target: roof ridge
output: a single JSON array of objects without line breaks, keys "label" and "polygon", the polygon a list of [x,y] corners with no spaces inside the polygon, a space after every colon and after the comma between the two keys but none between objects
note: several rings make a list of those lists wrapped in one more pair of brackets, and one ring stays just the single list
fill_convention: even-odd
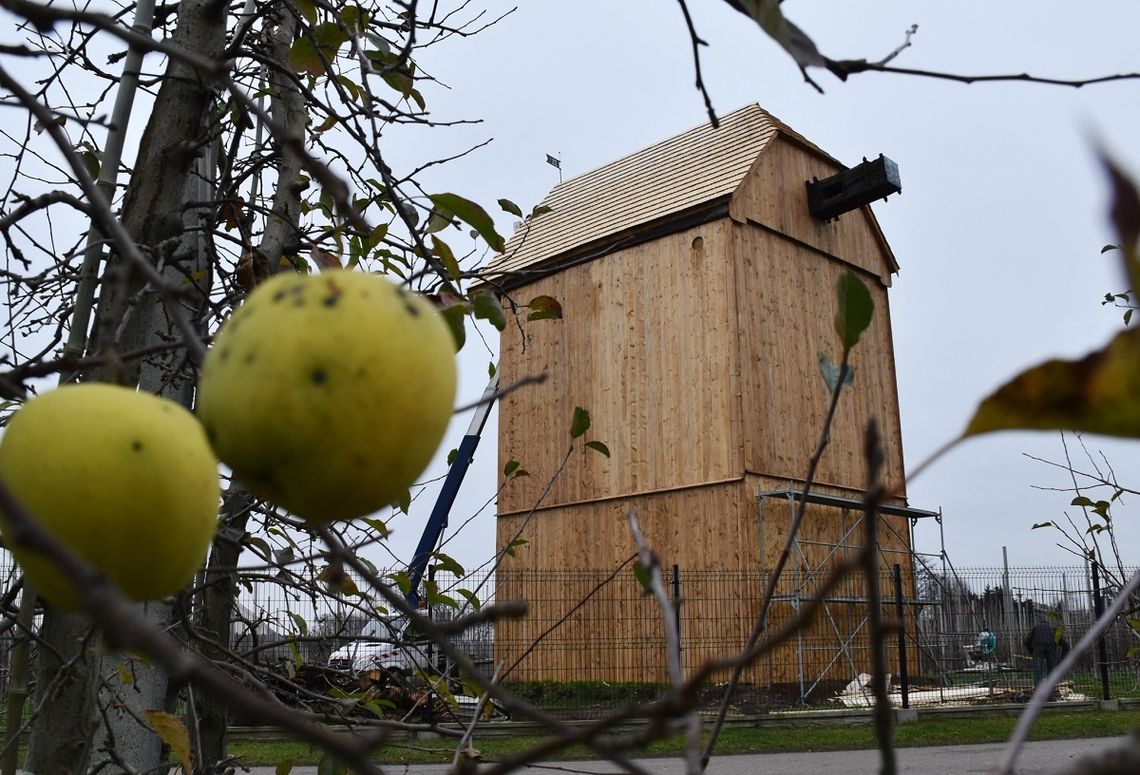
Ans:
[{"label": "roof ridge", "polygon": [[702,130],[719,131],[733,118],[743,113],[758,110],[779,126],[794,134],[784,123],[765,110],[756,101],[744,105],[718,118],[722,127],[714,129],[708,120],[656,141],[604,163],[591,168],[566,179],[553,186],[547,195],[547,199],[554,195],[556,191],[574,182],[600,171],[619,165],[624,162],[643,153],[676,141],[689,134]]}]

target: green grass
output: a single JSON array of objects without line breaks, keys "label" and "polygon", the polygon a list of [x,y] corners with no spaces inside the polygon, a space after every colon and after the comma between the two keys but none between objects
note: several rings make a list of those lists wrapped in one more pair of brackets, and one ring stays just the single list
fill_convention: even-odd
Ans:
[{"label": "green grass", "polygon": [[[801,723],[792,726],[752,728],[728,727],[720,736],[717,753],[728,754],[835,750],[870,748],[876,745],[872,728],[865,724],[854,726],[818,726]],[[925,718],[895,728],[895,744],[901,747],[912,747],[1000,742],[1008,738],[1016,723],[1016,717],[1003,715],[953,719]],[[1140,726],[1140,709],[1116,712],[1051,712],[1040,717],[1033,729],[1030,739],[1065,739],[1124,735]],[[273,764],[289,759],[298,764],[315,764],[321,756],[307,745],[290,741],[242,740],[231,743],[230,751],[248,765]],[[378,750],[375,757],[377,763],[388,764],[449,762],[454,748],[446,739],[411,742]],[[528,749],[547,738],[526,736],[477,737],[475,745],[485,761],[499,760]],[[639,756],[659,756],[680,753],[682,746],[680,739],[662,740],[635,753]],[[592,752],[577,745],[561,751],[559,759],[592,759]]]}]

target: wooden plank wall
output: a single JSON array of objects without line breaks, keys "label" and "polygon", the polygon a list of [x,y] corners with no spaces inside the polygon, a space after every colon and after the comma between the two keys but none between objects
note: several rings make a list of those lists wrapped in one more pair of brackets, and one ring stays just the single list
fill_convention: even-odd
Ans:
[{"label": "wooden plank wall", "polygon": [[[537,281],[515,293],[522,305],[538,295],[552,295],[563,305],[564,320],[508,325],[501,342],[501,377],[504,385],[527,375],[547,374],[547,382],[511,393],[500,404],[499,448],[501,464],[516,458],[531,475],[509,483],[499,498],[499,515],[530,510],[561,464],[570,441],[569,430],[574,407],[581,406],[591,413],[593,425],[585,439],[602,440],[612,452],[610,460],[592,452],[574,455],[544,501],[549,506],[726,480],[739,475],[742,467],[738,414],[737,322],[732,278],[730,225],[727,219],[621,251]],[[571,532],[562,537],[570,544],[576,538]]]},{"label": "wooden plank wall", "polygon": [[[849,267],[753,224],[735,225],[737,259],[736,288],[743,335],[739,341],[742,382],[744,460],[747,471],[786,480],[801,480],[819,439],[830,397],[818,365],[821,353],[837,364],[842,354],[834,326],[837,280]],[[903,456],[887,289],[873,276],[862,275],[876,306],[871,325],[851,354],[855,381],[841,396],[831,433],[831,441],[817,473],[817,481],[856,493],[866,486],[863,444],[867,419],[876,416],[886,455],[885,477],[892,483],[902,484]]]},{"label": "wooden plank wall", "polygon": [[570,570],[614,567],[636,553],[626,515],[634,509],[645,537],[664,564],[696,569],[749,570],[759,566],[755,496],[745,492],[741,481],[733,482],[541,510],[529,517],[525,513],[498,517],[499,545],[504,545],[517,535],[528,542],[503,561],[505,569]]},{"label": "wooden plank wall", "polygon": [[806,181],[830,176],[840,170],[839,166],[781,135],[765,149],[734,195],[730,205],[730,213],[738,223],[753,222],[807,244],[824,253],[877,276],[884,285],[890,286],[892,268],[887,246],[873,224],[867,208],[844,214],[837,220],[826,222],[812,216],[807,208]]}]

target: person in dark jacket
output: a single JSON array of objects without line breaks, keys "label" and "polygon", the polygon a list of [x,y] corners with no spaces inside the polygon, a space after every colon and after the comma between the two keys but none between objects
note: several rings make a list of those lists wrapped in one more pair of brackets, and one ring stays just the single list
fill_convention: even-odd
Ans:
[{"label": "person in dark jacket", "polygon": [[1036,688],[1040,683],[1057,665],[1068,650],[1068,644],[1063,637],[1063,630],[1045,617],[1040,617],[1035,625],[1025,637],[1023,643],[1027,652],[1032,655],[1033,663],[1034,687]]}]

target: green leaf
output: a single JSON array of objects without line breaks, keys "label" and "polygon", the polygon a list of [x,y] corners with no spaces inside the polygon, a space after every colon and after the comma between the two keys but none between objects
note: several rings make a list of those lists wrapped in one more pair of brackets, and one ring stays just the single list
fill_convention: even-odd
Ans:
[{"label": "green leaf", "polygon": [[460,588],[454,590],[465,599],[469,605],[471,605],[474,610],[479,610],[481,606],[481,603],[477,595],[472,591]]},{"label": "green leaf", "polygon": [[590,441],[585,444],[585,446],[598,452],[605,456],[606,458],[610,458],[611,456],[609,449],[603,442],[597,441]]},{"label": "green leaf", "polygon": [[101,162],[99,156],[94,152],[86,149],[79,152],[80,157],[89,174],[94,179],[98,178],[101,166]]},{"label": "green leaf", "polygon": [[868,290],[862,281],[852,272],[848,270],[840,276],[837,286],[837,296],[838,306],[834,323],[836,332],[845,351],[848,351],[857,344],[861,335],[870,324],[873,314],[874,305]]},{"label": "green leaf", "polygon": [[506,316],[496,294],[489,292],[481,292],[472,297],[474,315],[476,319],[483,319],[488,321],[499,331],[503,331],[506,327]]},{"label": "green leaf", "polygon": [[496,376],[497,372],[496,364],[493,362],[489,362],[488,367],[488,377],[493,378]]},{"label": "green leaf", "polygon": [[429,197],[435,206],[453,214],[474,228],[493,250],[500,253],[504,248],[505,242],[502,236],[496,232],[493,221],[483,208],[474,202],[458,195],[451,193],[434,194]]},{"label": "green leaf", "polygon": [[269,544],[263,538],[247,535],[242,538],[242,543],[250,548],[263,559],[268,562],[272,561],[273,552]]},{"label": "green leaf", "polygon": [[449,467],[454,464],[455,461],[458,457],[458,448],[454,448],[449,451],[447,458],[447,464]]},{"label": "green leaf", "polygon": [[317,76],[327,73],[325,62],[332,63],[335,59],[341,46],[349,40],[348,35],[334,22],[325,22],[313,28],[311,36],[307,35],[298,38],[291,47],[287,60],[290,67],[297,72]]},{"label": "green leaf", "polygon": [[304,636],[308,634],[308,625],[304,618],[296,613],[290,612],[288,615],[300,634]]},{"label": "green leaf", "polygon": [[553,208],[545,205],[536,205],[532,210],[530,217],[534,218],[553,212]]},{"label": "green leaf", "polygon": [[193,767],[191,749],[188,731],[180,719],[165,711],[151,710],[146,710],[145,713],[148,723],[153,730],[169,747],[176,756],[184,772],[193,772]]},{"label": "green leaf", "polygon": [[1100,252],[1102,255],[1107,252],[1120,249],[1120,246],[1112,244],[1106,244],[1101,248]]},{"label": "green leaf", "polygon": [[517,470],[520,466],[519,460],[514,459],[510,459],[506,464],[503,470],[504,476],[508,477]]},{"label": "green leaf", "polygon": [[381,538],[385,538],[390,534],[390,530],[385,522],[376,518],[364,518],[362,521],[377,531],[377,532]]},{"label": "green leaf", "polygon": [[358,34],[365,32],[371,20],[371,14],[358,5],[351,5],[344,8],[340,15],[341,19],[351,32]]},{"label": "green leaf", "polygon": [[424,597],[428,605],[432,607],[441,605],[452,608],[458,608],[459,604],[457,600],[441,592],[440,592],[438,583],[430,579],[423,581],[424,587]]},{"label": "green leaf", "polygon": [[307,22],[311,25],[317,24],[317,9],[314,0],[292,0],[293,5]]},{"label": "green leaf", "polygon": [[503,211],[519,217],[523,217],[522,211],[517,204],[505,198],[501,198],[497,201]]},{"label": "green leaf", "polygon": [[405,490],[400,497],[396,505],[397,505],[401,512],[408,514],[410,509],[411,499],[411,494],[410,490]]},{"label": "green leaf", "polygon": [[526,545],[530,542],[527,539],[517,538],[505,547],[504,551],[511,557],[517,557],[516,549]]},{"label": "green leaf", "polygon": [[1123,315],[1123,321],[1125,326],[1129,325],[1134,311],[1134,309],[1127,309]]},{"label": "green leaf", "polygon": [[290,775],[295,764],[295,758],[288,758],[282,760],[276,764],[275,771],[275,775]]},{"label": "green leaf", "polygon": [[406,571],[397,571],[389,576],[397,586],[401,593],[406,596],[411,590],[411,582],[410,577]]},{"label": "green leaf", "polygon": [[633,567],[633,573],[635,578],[646,594],[652,593],[649,571],[638,561]]},{"label": "green leaf", "polygon": [[464,568],[451,556],[441,552],[435,552],[431,555],[435,559],[434,565],[437,571],[443,571],[451,573],[456,576],[463,576],[465,572]]},{"label": "green leaf", "polygon": [[438,257],[452,280],[459,280],[462,273],[457,260],[449,245],[433,235],[432,238],[432,253]]},{"label": "green leaf", "polygon": [[527,321],[533,321],[547,319],[562,319],[563,315],[562,307],[558,301],[551,296],[544,295],[533,298],[527,306],[531,311],[527,317]]},{"label": "green leaf", "polygon": [[465,328],[466,314],[466,310],[464,306],[459,304],[455,304],[442,308],[440,312],[448,326],[451,332],[456,348],[457,353],[463,348],[466,338]]},{"label": "green leaf", "polygon": [[583,435],[589,429],[591,422],[589,413],[583,407],[575,406],[570,432],[571,438],[577,438]]},{"label": "green leaf", "polygon": [[1036,523],[1032,525],[1031,530],[1035,530],[1041,528],[1046,528],[1054,526],[1052,522],[1043,522],[1041,523]]},{"label": "green leaf", "polygon": [[1093,506],[1095,504],[1090,499],[1084,496],[1077,496],[1072,500],[1070,505],[1074,506],[1089,507]]}]

